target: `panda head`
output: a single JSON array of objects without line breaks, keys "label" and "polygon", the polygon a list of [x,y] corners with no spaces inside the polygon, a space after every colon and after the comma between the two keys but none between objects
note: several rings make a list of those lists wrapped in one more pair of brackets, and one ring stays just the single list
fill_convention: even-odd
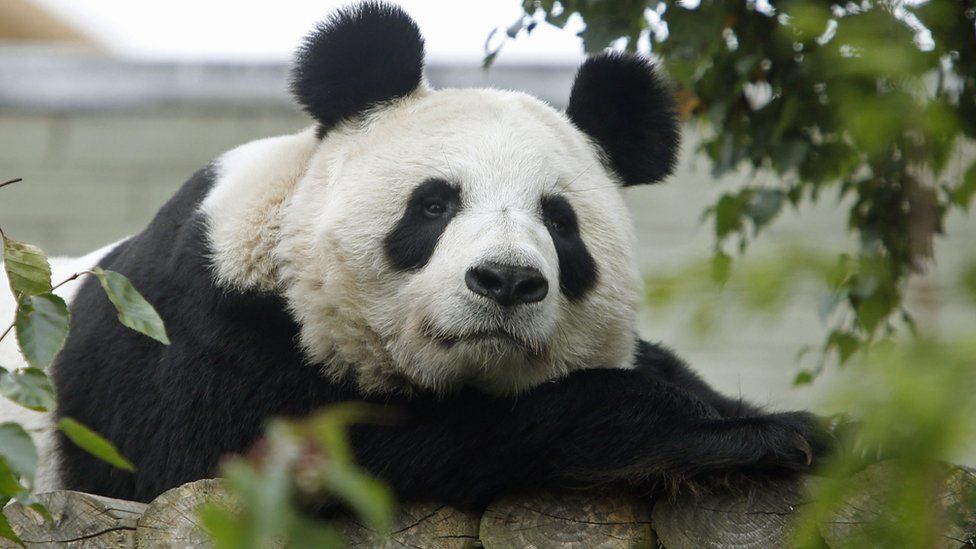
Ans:
[{"label": "panda head", "polygon": [[[363,390],[376,392],[417,388],[444,392],[467,386],[498,394],[514,394],[577,369],[629,366],[635,348],[635,317],[642,286],[637,267],[633,229],[621,190],[625,186],[659,181],[673,170],[678,138],[671,96],[649,62],[639,57],[610,53],[588,59],[578,71],[566,113],[523,93],[485,89],[431,89],[423,79],[423,41],[415,24],[399,7],[370,1],[337,12],[313,31],[299,51],[293,71],[292,93],[317,123],[315,128],[281,143],[274,177],[287,182],[257,191],[265,205],[248,227],[264,245],[251,244],[246,261],[220,248],[220,235],[215,236],[218,278],[239,286],[261,285],[283,292],[301,330],[301,344],[309,360],[337,378],[351,375]],[[241,248],[246,239],[237,234],[227,246]]]}]

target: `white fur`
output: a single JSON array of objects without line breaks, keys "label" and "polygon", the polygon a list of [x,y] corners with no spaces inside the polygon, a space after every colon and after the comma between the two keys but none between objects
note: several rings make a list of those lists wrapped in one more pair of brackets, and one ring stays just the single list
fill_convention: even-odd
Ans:
[{"label": "white fur", "polygon": [[[601,163],[598,150],[563,114],[525,93],[491,90],[422,90],[371,113],[367,120],[333,129],[319,144],[309,132],[257,142],[235,150],[219,160],[219,178],[202,210],[208,214],[218,282],[235,288],[282,289],[301,328],[301,343],[310,362],[321,365],[331,377],[355,376],[363,390],[378,392],[403,389],[405,379],[418,386],[449,392],[463,384],[510,395],[581,368],[630,366],[635,343],[635,312],[642,290],[636,264],[633,228],[616,179]],[[461,185],[462,210],[450,223],[427,266],[416,272],[396,272],[389,267],[382,242],[400,217],[413,188],[433,176]],[[576,210],[583,239],[599,267],[598,283],[580,302],[571,302],[560,292],[557,254],[541,219],[538,203],[544,194],[562,194]],[[550,294],[538,304],[522,305],[508,315],[465,288],[464,271],[483,260],[514,262],[538,268],[550,282]],[[457,336],[502,327],[521,338],[521,347],[502,340],[463,341],[447,349],[430,336]]]},{"label": "white fur", "polygon": [[217,174],[233,174],[233,176],[223,175],[203,202],[202,210],[209,220],[211,248],[214,252],[213,263],[218,282],[225,286],[271,290],[277,285],[276,264],[272,256],[277,245],[275,235],[280,234],[281,206],[307,168],[309,160],[319,143],[312,127],[303,132],[293,135],[263,139],[240,146],[222,155],[216,163]]},{"label": "white fur", "polygon": [[[30,433],[38,450],[40,460],[35,481],[35,491],[41,492],[59,489],[59,484],[54,460],[53,443],[53,435],[54,429],[48,413],[42,413],[29,410],[0,397],[0,423],[13,422],[19,423]],[[78,258],[52,258],[50,262],[52,267],[52,281],[56,284],[76,274],[90,269],[119,243],[118,242]],[[16,302],[9,288],[5,270],[0,270],[0,329],[4,329],[13,321],[16,310]],[[17,347],[14,334],[10,333],[0,344],[0,364],[9,370],[23,368],[27,366]],[[58,288],[55,293],[70,304],[82,280],[77,279]]]}]

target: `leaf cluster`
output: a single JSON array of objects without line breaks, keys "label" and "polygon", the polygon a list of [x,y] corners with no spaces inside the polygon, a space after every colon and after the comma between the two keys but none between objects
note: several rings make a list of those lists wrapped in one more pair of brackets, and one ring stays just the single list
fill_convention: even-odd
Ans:
[{"label": "leaf cluster", "polygon": [[830,338],[848,343],[873,341],[879,332],[895,329],[907,314],[903,302],[906,281],[931,259],[934,238],[941,234],[950,211],[969,212],[976,194],[976,159],[958,152],[963,143],[976,137],[976,7],[971,0],[900,1],[744,0],[524,0],[524,16],[507,31],[511,37],[527,34],[539,23],[564,27],[576,16],[586,24],[579,34],[588,53],[612,46],[633,50],[646,47],[664,64],[676,83],[680,114],[699,123],[705,136],[699,151],[709,159],[715,177],[740,169],[776,175],[761,184],[748,182],[723,194],[704,214],[714,224],[716,261],[726,261],[731,243],[742,252],[785,207],[820,201],[828,189],[848,211],[847,228],[858,237],[859,247],[848,254],[849,276],[842,280],[837,305],[850,312],[830,328]]},{"label": "leaf cluster", "polygon": [[[0,336],[0,341],[13,334],[27,367],[15,368],[0,364],[0,397],[36,412],[52,412],[56,401],[54,387],[46,372],[67,339],[70,323],[70,314],[67,303],[54,292],[61,285],[85,275],[95,276],[114,305],[123,324],[164,344],[169,343],[163,321],[152,307],[122,274],[97,268],[87,272],[75,274],[52,286],[52,271],[45,253],[35,246],[12,239],[0,230],[4,268],[11,292],[17,306],[13,323]],[[12,500],[33,507],[47,517],[47,510],[32,496],[39,458],[34,442],[22,426],[14,422],[0,423],[0,509]],[[134,465],[120,455],[114,445],[81,423],[69,417],[62,417],[57,424],[58,429],[70,440],[93,455],[123,470],[134,471]],[[21,543],[4,516],[0,513],[0,537]]]}]

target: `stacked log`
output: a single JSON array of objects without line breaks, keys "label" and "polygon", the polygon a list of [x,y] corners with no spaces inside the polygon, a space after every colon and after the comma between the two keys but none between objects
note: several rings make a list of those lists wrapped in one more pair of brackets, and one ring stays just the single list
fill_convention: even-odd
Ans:
[{"label": "stacked log", "polygon": [[[676,549],[737,547],[774,548],[790,546],[798,514],[810,501],[808,479],[770,484],[744,492],[722,491],[659,501],[655,504],[621,493],[543,493],[506,495],[489,505],[481,516],[436,504],[409,504],[400,509],[389,532],[374,532],[352,518],[339,519],[336,525],[348,548],[421,548],[454,549],[481,547],[488,549],[520,547],[663,548]],[[37,496],[51,514],[48,518],[34,508],[13,502],[2,511],[27,547],[207,547],[210,542],[196,515],[200,505],[206,503],[232,507],[236,505],[219,480],[200,480],[167,491],[148,505],[70,491],[51,492]],[[882,521],[900,520],[898,516],[885,516],[877,503],[891,487],[895,464],[883,462],[870,466],[849,480],[854,496],[818,527],[824,545],[834,549],[875,546],[873,532]],[[976,508],[963,495],[976,493],[976,471],[954,466],[941,492],[933,501],[937,511],[953,518],[945,522],[938,549],[976,548]],[[17,547],[11,542],[0,540],[0,548]]]}]

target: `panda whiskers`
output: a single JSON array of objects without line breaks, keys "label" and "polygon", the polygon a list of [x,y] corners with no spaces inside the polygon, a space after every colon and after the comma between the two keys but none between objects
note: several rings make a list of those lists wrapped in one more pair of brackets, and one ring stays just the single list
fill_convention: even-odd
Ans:
[{"label": "panda whiskers", "polygon": [[[442,178],[447,181],[451,181],[452,182],[456,181],[456,175],[453,169],[449,163],[448,164],[449,172],[445,172],[442,167],[432,164],[425,163],[421,162],[414,162],[418,165],[427,168],[436,172]],[[445,157],[445,161],[447,160]]]},{"label": "panda whiskers", "polygon": [[620,188],[619,185],[613,184],[614,185],[609,185],[592,187],[580,189],[571,189],[562,191],[561,194],[581,193],[586,192],[590,192],[608,189],[616,189]]},{"label": "panda whiskers", "polygon": [[450,161],[442,145],[441,152],[442,156],[444,160],[448,167],[451,176],[450,180],[458,184],[460,181],[455,171],[453,166]]},{"label": "panda whiskers", "polygon": [[555,181],[554,184],[550,190],[550,192],[557,191],[556,194],[561,194],[569,191],[569,187],[582,177],[585,174],[595,165],[600,161],[598,159],[591,162],[569,181],[564,184],[559,184],[558,177]]}]

